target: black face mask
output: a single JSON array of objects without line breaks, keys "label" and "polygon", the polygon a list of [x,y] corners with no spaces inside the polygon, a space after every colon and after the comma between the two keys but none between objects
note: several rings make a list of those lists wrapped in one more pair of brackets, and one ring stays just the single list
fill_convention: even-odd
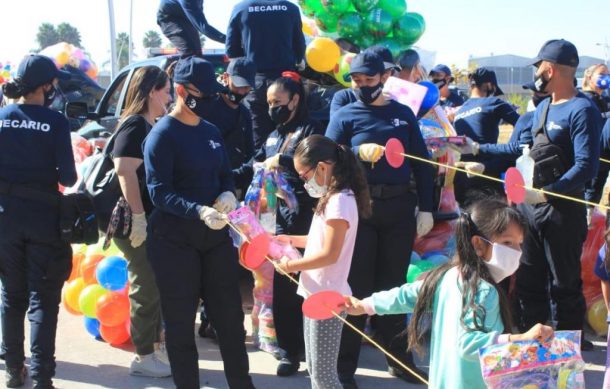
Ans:
[{"label": "black face mask", "polygon": [[542,93],[546,93],[546,88],[548,85],[550,81],[550,79],[548,80],[544,78],[543,74],[539,74],[541,75],[536,75],[534,79],[534,85],[536,89],[536,91]]},{"label": "black face mask", "polygon": [[437,87],[439,90],[443,88],[448,83],[447,80],[443,79],[438,79],[440,80],[433,80],[433,82]]},{"label": "black face mask", "polygon": [[243,94],[238,94],[231,91],[230,90],[227,94],[228,100],[235,104],[238,104],[247,96]]},{"label": "black face mask", "polygon": [[214,96],[210,96],[198,97],[190,94],[189,93],[185,99],[186,104],[191,111],[200,117],[205,119],[209,117],[212,110],[214,106],[213,101]]},{"label": "black face mask", "polygon": [[364,86],[354,89],[354,94],[355,92],[357,98],[365,104],[368,105],[372,104],[381,94],[383,89],[383,85],[380,81],[376,86]]},{"label": "black face mask", "polygon": [[55,86],[53,84],[49,90],[44,92],[44,105],[45,107],[49,107],[53,102],[57,94],[57,90]]},{"label": "black face mask", "polygon": [[287,104],[285,105],[281,105],[269,108],[269,115],[273,122],[279,125],[286,123],[289,119],[292,113]]}]

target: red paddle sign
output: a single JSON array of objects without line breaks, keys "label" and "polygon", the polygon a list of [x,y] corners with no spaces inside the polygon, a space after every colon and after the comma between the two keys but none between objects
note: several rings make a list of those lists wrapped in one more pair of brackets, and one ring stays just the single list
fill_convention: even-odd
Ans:
[{"label": "red paddle sign", "polygon": [[303,303],[302,308],[303,314],[310,319],[319,320],[326,320],[334,317],[333,313],[340,314],[345,306],[345,299],[341,294],[335,291],[323,291],[310,295]]},{"label": "red paddle sign", "polygon": [[388,163],[391,167],[396,168],[401,167],[404,162],[404,156],[401,155],[405,153],[404,147],[401,141],[396,138],[390,138],[386,144],[385,149],[385,156]]},{"label": "red paddle sign", "polygon": [[263,264],[269,251],[270,239],[268,235],[263,233],[256,236],[249,242],[244,242],[240,251],[240,261],[243,266],[251,270],[255,270]]},{"label": "red paddle sign", "polygon": [[520,204],[525,201],[526,193],[525,184],[524,179],[520,171],[513,167],[511,167],[506,171],[505,178],[505,190],[508,200],[512,203],[516,204]]}]

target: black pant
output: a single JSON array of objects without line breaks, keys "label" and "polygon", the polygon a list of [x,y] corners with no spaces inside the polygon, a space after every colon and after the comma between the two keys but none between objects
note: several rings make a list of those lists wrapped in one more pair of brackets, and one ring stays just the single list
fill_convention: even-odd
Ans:
[{"label": "black pant", "polygon": [[254,149],[257,150],[262,147],[265,143],[269,134],[273,131],[276,125],[271,119],[268,112],[269,108],[267,101],[267,89],[275,80],[281,76],[281,72],[276,73],[262,74],[257,74],[255,78],[255,88],[245,97],[245,102],[250,111],[252,119],[252,125],[254,141]]},{"label": "black pant", "polygon": [[[416,227],[414,214],[417,201],[415,194],[408,193],[396,197],[385,199],[373,199],[373,216],[369,219],[360,219],[355,247],[348,281],[354,296],[359,299],[370,296],[374,292],[390,289],[404,284],[416,233]],[[376,316],[376,332],[380,337],[385,348],[393,355],[403,362],[412,363],[412,356],[406,353],[407,341],[405,330],[405,315]],[[344,325],[338,364],[338,370],[340,378],[349,378],[353,376],[357,368],[362,337]],[[348,320],[360,329],[364,329],[366,316],[349,316]],[[388,359],[388,365],[396,366],[396,363]]]},{"label": "black pant", "polygon": [[157,22],[162,32],[166,37],[178,51],[181,55],[182,58],[195,55],[202,56],[202,49],[199,32],[190,22],[188,19],[175,20],[171,19],[160,19]]},{"label": "black pant", "polygon": [[535,206],[523,205],[517,206],[527,219],[528,227],[523,246],[523,253],[516,280],[516,288],[521,314],[519,325],[521,331],[526,331],[537,323],[545,323],[550,317],[549,288],[550,283],[550,297],[556,305],[557,330],[582,330],[586,308],[582,287],[580,258],[582,253],[582,247],[587,235],[587,228],[585,207],[574,203],[555,199],[552,203],[539,204]]},{"label": "black pant", "polygon": [[61,298],[61,288],[71,272],[72,262],[72,251],[70,245],[61,241],[59,237],[58,214],[57,208],[42,204],[12,197],[0,196],[0,276],[2,280],[2,317],[3,347],[6,354],[6,366],[10,368],[21,368],[24,364],[24,319],[27,312],[30,323],[30,340],[32,357],[30,363],[31,377],[42,382],[49,381],[55,374],[55,343],[59,305]]},{"label": "black pant", "polygon": [[227,229],[216,231],[209,229],[202,221],[185,219],[156,210],[151,216],[147,244],[148,256],[155,274],[160,293],[162,312],[165,324],[167,348],[174,382],[178,389],[195,389],[200,387],[198,368],[198,354],[194,336],[194,324],[200,296],[203,295],[206,311],[217,333],[221,355],[224,363],[225,375],[230,388],[253,388],[249,372],[249,363],[245,346],[244,315],[242,309],[238,281],[238,266],[237,253],[229,237]]},{"label": "black pant", "polygon": [[[285,276],[275,271],[273,282],[273,315],[278,345],[282,350],[285,357],[296,358],[304,354],[303,321],[302,308],[303,298],[296,293],[298,286]],[[276,228],[276,234],[283,234],[306,235],[309,230],[313,215],[311,203],[301,204],[299,213],[289,212],[286,207],[281,207],[278,211],[278,224]]]}]

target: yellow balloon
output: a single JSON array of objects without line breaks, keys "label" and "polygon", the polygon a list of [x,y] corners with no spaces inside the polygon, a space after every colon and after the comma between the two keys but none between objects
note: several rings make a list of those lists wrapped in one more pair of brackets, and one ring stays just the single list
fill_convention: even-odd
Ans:
[{"label": "yellow balloon", "polygon": [[55,59],[57,63],[60,67],[65,65],[69,62],[70,58],[69,54],[67,52],[63,51],[57,55]]},{"label": "yellow balloon", "polygon": [[350,73],[351,62],[356,55],[357,54],[351,53],[347,53],[340,57],[340,58],[334,67],[332,73],[333,77],[342,85],[346,87],[351,87],[351,78]]},{"label": "yellow balloon", "polygon": [[605,304],[603,299],[598,299],[587,309],[587,318],[588,322],[593,330],[600,336],[607,334],[608,330],[608,325],[607,320],[608,312]]},{"label": "yellow balloon", "polygon": [[332,39],[324,37],[315,38],[307,47],[306,52],[306,58],[307,62],[312,69],[319,72],[327,72],[332,71],[341,56],[341,52],[340,48]]}]

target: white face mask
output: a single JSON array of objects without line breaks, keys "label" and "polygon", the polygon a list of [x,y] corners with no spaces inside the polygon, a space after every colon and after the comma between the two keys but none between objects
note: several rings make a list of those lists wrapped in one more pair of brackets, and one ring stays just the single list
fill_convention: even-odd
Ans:
[{"label": "white face mask", "polygon": [[326,182],[326,176],[325,179],[325,184],[321,186],[317,183],[315,179],[317,172],[317,166],[313,175],[305,184],[304,182],[304,187],[308,194],[313,198],[320,198],[326,194],[328,190],[328,186]]},{"label": "white face mask", "polygon": [[498,283],[510,276],[518,269],[522,252],[502,244],[494,243],[482,238],[484,240],[492,245],[492,255],[490,261],[485,261],[486,264],[495,282]]}]

